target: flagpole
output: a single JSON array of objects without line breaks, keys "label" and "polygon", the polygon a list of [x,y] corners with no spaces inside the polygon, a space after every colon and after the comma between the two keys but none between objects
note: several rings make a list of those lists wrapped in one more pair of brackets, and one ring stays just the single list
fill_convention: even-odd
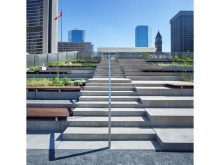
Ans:
[{"label": "flagpole", "polygon": [[[62,15],[61,17],[61,43],[63,49],[62,41]],[[62,52],[64,50],[62,49],[61,49]],[[62,14],[62,10],[61,8],[61,12]]]}]

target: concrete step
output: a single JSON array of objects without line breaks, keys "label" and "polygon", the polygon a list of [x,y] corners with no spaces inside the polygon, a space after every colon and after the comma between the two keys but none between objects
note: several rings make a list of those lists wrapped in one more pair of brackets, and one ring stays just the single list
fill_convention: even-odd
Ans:
[{"label": "concrete step", "polygon": [[[27,100],[26,105],[27,103],[27,107],[39,107],[48,108],[46,107],[55,108],[72,108],[76,107],[85,108],[108,108],[109,104],[109,102],[107,101],[81,101],[77,102],[74,100]],[[142,108],[143,106],[141,102],[135,101],[112,101],[111,103],[111,107],[114,108]]]},{"label": "concrete step", "polygon": [[[95,127],[93,126],[102,127],[108,127],[108,123],[109,117],[107,116],[71,116],[73,117],[68,117],[68,123],[69,127]],[[111,126],[114,127],[135,127],[146,126],[150,126],[150,120],[145,116],[112,116],[111,119]]]},{"label": "concrete step", "polygon": [[126,76],[181,76],[182,73],[178,72],[139,72],[141,71],[137,72],[133,72],[135,71],[129,72],[125,72],[127,71],[124,72]]},{"label": "concrete step", "polygon": [[[125,78],[125,76],[123,74],[122,76],[112,75],[111,78]],[[105,76],[93,76],[93,78],[108,78],[110,76],[107,75]]]},{"label": "concrete step", "polygon": [[132,83],[132,85],[133,83],[135,87],[162,87],[166,86],[167,83],[181,83],[184,81],[148,81],[144,80],[140,81],[133,80]]},{"label": "concrete step", "polygon": [[[67,127],[67,129],[63,132],[62,137],[63,140],[108,140],[108,127]],[[111,139],[114,140],[156,140],[156,135],[152,128],[146,127],[112,127],[111,130]]]},{"label": "concrete step", "polygon": [[[107,101],[109,100],[109,96],[81,96],[79,99],[79,101]],[[139,96],[111,96],[111,101],[138,101],[140,100]]]},{"label": "concrete step", "polygon": [[157,80],[164,81],[178,81],[182,80],[182,77],[180,76],[126,76],[126,78],[133,80],[142,80],[155,81],[159,81]]},{"label": "concrete step", "polygon": [[[131,83],[111,83],[111,86],[128,86],[133,87],[135,86]],[[86,86],[108,86],[108,83],[86,83]]]},{"label": "concrete step", "polygon": [[161,147],[164,151],[193,151],[194,149],[194,137],[193,132],[194,132],[193,128],[169,128],[171,127],[165,128],[161,128],[153,127],[153,128],[156,133],[156,138]]},{"label": "concrete step", "polygon": [[[88,91],[82,91],[81,94],[82,92],[82,96],[109,96],[109,92],[107,91],[90,91],[86,90]],[[111,95],[114,96],[122,96],[120,95],[127,96],[136,96],[138,95],[136,91],[111,91]]]},{"label": "concrete step", "polygon": [[193,108],[145,108],[147,115],[151,122],[151,126],[168,127],[193,127],[194,117],[194,112]]},{"label": "concrete step", "polygon": [[[109,108],[75,108],[73,111],[73,115],[76,116],[108,116],[109,114]],[[146,112],[145,109],[141,108],[111,108],[111,115],[114,116],[146,116]]]},{"label": "concrete step", "polygon": [[186,96],[181,97],[179,96],[140,96],[141,102],[143,103],[143,107],[148,108],[193,108],[194,102],[194,97]]},{"label": "concrete step", "polygon": [[[154,140],[147,140],[149,141],[143,140],[137,140],[139,141],[132,140],[128,141],[128,140],[125,141],[121,140],[119,141],[111,141],[111,149],[120,149],[118,150],[125,149],[132,149],[134,150],[139,149],[153,151],[160,151],[162,150],[159,144]],[[102,141],[81,141],[83,140],[77,141],[66,141],[62,140],[56,149],[84,149],[97,150],[105,148],[107,149],[108,145],[108,140]]]},{"label": "concrete step", "polygon": [[[107,101],[80,101],[77,103],[77,107],[84,108],[108,108],[109,106],[109,102]],[[111,107],[114,108],[142,108],[143,106],[141,102],[135,101],[112,101],[111,103]]]},{"label": "concrete step", "polygon": [[[111,91],[135,91],[135,87],[129,86],[111,86]],[[108,86],[86,86],[85,85],[84,90],[95,91],[107,91],[109,90]]]},{"label": "concrete step", "polygon": [[[93,79],[88,79],[87,82],[88,82],[91,83],[89,82],[96,83],[108,83],[109,79],[107,78],[91,78]],[[126,78],[111,78],[111,83],[131,83],[131,80]]]},{"label": "concrete step", "polygon": [[194,90],[192,89],[181,89],[169,87],[135,87],[136,91],[137,91],[139,96],[193,96],[194,92]]}]

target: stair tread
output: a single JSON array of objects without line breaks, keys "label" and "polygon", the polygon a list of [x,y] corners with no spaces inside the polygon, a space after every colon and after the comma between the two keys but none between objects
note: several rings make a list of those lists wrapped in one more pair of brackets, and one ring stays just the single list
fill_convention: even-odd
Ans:
[{"label": "stair tread", "polygon": [[[100,116],[102,117],[98,116],[99,117],[95,116],[70,116],[72,117],[68,117],[68,121],[107,121],[109,120],[108,116]],[[149,122],[150,120],[145,116],[112,116],[111,119],[111,121],[138,121]]]},{"label": "stair tread", "polygon": [[192,108],[144,108],[150,116],[155,116],[153,117],[160,116],[194,116],[194,109]]},{"label": "stair tread", "polygon": [[[109,108],[76,108],[75,107],[74,112],[79,111],[109,111]],[[145,112],[145,109],[143,108],[111,108],[111,111],[141,111]]]},{"label": "stair tread", "polygon": [[156,100],[154,101],[159,100],[194,100],[194,97],[192,96],[140,96],[140,99],[143,100]]},{"label": "stair tread", "polygon": [[[90,101],[92,102],[86,101],[81,101],[76,104],[109,104],[109,102],[107,101]],[[111,101],[111,104],[143,104],[141,102],[133,101]]]},{"label": "stair tread", "polygon": [[[108,127],[67,127],[63,134],[108,134]],[[111,127],[111,134],[155,134],[155,133],[152,128],[148,127]]]}]

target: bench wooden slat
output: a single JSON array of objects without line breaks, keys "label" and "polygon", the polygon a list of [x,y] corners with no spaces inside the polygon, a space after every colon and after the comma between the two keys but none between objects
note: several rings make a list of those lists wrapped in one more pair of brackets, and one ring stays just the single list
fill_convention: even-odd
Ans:
[{"label": "bench wooden slat", "polygon": [[66,117],[70,116],[71,113],[74,108],[26,108],[27,117]]}]

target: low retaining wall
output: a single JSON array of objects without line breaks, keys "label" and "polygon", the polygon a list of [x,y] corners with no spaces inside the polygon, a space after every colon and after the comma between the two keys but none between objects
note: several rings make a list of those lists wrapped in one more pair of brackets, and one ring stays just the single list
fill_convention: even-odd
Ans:
[{"label": "low retaining wall", "polygon": [[27,127],[27,131],[35,130],[42,131],[46,131],[44,130],[51,131],[63,131],[67,128],[68,124],[68,123],[67,119],[58,119],[58,121],[55,121],[55,117],[53,120],[53,118],[49,119],[39,119],[35,118],[37,119],[27,119],[26,123]]},{"label": "low retaining wall", "polygon": [[72,91],[68,92],[64,92],[48,91],[42,91],[38,92],[30,91],[31,92],[27,92],[27,99],[32,100],[78,100],[79,98],[82,94],[81,92],[70,92]]}]

